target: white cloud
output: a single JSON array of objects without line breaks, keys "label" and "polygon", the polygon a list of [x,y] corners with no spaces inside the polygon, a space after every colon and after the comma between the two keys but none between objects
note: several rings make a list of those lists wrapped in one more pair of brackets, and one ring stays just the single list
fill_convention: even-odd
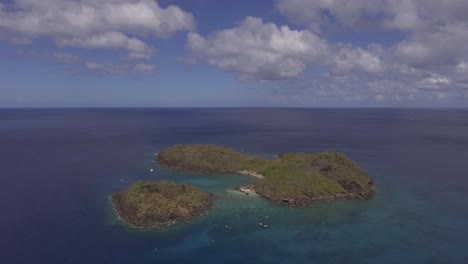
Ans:
[{"label": "white cloud", "polygon": [[[355,48],[345,55],[341,55],[345,50],[335,52],[333,69],[358,76],[362,85],[367,87],[371,93],[389,98],[391,94],[400,98],[408,97],[412,100],[422,94],[429,96],[434,96],[434,91],[444,91],[444,97],[439,94],[438,98],[445,98],[446,93],[461,94],[468,88],[467,66],[468,56],[468,1],[464,0],[320,0],[313,1],[302,0],[276,0],[276,8],[292,22],[305,26],[310,30],[326,36],[339,35],[343,32],[355,32],[372,36],[374,32],[387,33],[395,36],[380,44],[387,47],[371,55],[380,54],[378,63],[372,63],[372,59],[366,59],[366,55],[358,56],[360,48]],[[376,74],[359,75],[355,69],[360,67],[366,67],[366,73],[380,73]],[[352,54],[361,60],[353,59],[342,61],[339,59]],[[377,37],[374,41],[383,41]],[[349,69],[349,63],[355,64]]]},{"label": "white cloud", "polygon": [[128,59],[131,60],[150,60],[155,52],[147,53],[149,52],[129,52],[127,56]]},{"label": "white cloud", "polygon": [[353,29],[367,29],[371,28],[386,29],[409,31],[421,30],[425,28],[429,28],[433,25],[438,23],[443,24],[456,20],[468,21],[466,14],[468,11],[468,2],[464,0],[361,0],[357,1],[353,0],[276,0],[276,5],[279,11],[285,15],[293,22],[306,25],[317,30],[333,27]]},{"label": "white cloud", "polygon": [[[176,6],[172,5],[163,8],[155,0],[70,0],[66,1],[60,0],[14,0],[9,3],[0,4],[0,39],[7,40],[15,44],[28,44],[39,38],[46,38],[51,40],[58,46],[62,48],[70,47],[86,49],[116,49],[123,50],[128,52],[127,58],[131,60],[150,60],[158,51],[144,40],[152,38],[167,38],[179,31],[189,31],[195,28],[193,15]],[[124,72],[111,64],[106,64],[106,72]]]},{"label": "white cloud", "polygon": [[314,34],[308,31],[303,31],[291,30],[288,26],[279,27],[272,23],[268,23],[264,24],[260,18],[250,17],[246,17],[238,27],[218,31],[205,38],[196,33],[190,33],[188,36],[188,48],[198,56],[206,58],[209,63],[227,71],[239,72],[243,74],[255,76],[261,79],[283,79],[297,76],[304,71],[307,61],[312,61],[321,59],[326,52],[326,44],[318,37]]},{"label": "white cloud", "polygon": [[449,84],[451,84],[451,80],[449,77],[437,74],[431,74],[431,75],[423,79],[415,84],[418,88],[422,89],[433,90],[442,90],[447,89]]},{"label": "white cloud", "polygon": [[156,70],[156,66],[154,64],[140,63],[136,65],[135,64],[134,71],[136,72],[148,74],[154,73]]},{"label": "white cloud", "polygon": [[169,6],[165,8],[161,8],[156,1],[150,0],[102,0],[98,1],[84,0],[63,1],[59,0],[15,0],[9,9],[5,4],[0,10],[0,28],[7,31],[32,37],[41,36],[61,37],[72,36],[87,36],[111,31],[128,32],[139,35],[150,34],[160,37],[168,37],[177,31],[194,29],[194,20],[192,15],[175,6]]},{"label": "white cloud", "polygon": [[106,32],[102,34],[83,37],[65,38],[59,38],[56,40],[58,45],[62,47],[75,47],[93,49],[103,49],[101,48],[112,49],[110,48],[116,49],[120,48],[128,50],[130,52],[129,56],[135,57],[136,54],[143,56],[150,56],[156,51],[148,46],[142,41],[133,37],[131,39],[122,33],[113,31],[111,32]]},{"label": "white cloud", "polygon": [[397,47],[396,54],[403,62],[411,66],[425,68],[437,66],[451,66],[455,67],[465,59],[468,57],[468,26],[464,23],[455,23],[438,27],[430,31],[423,31],[414,33],[410,38],[399,43]]},{"label": "white cloud", "polygon": [[312,1],[304,0],[277,0],[276,5],[280,12],[286,15],[293,22],[306,25],[315,31],[320,31],[325,28],[329,27],[333,23],[337,23],[340,25],[367,25],[367,20],[363,18],[363,13],[371,13],[378,9],[376,1],[368,0],[352,1],[354,0],[316,0]]},{"label": "white cloud", "polygon": [[100,63],[94,62],[90,61],[92,62],[87,62],[84,64],[87,69],[91,71],[91,73],[99,74],[103,74],[120,75],[127,74],[129,71],[129,66],[127,65],[116,64],[110,63]]},{"label": "white cloud", "polygon": [[71,64],[79,62],[79,57],[72,54],[56,52],[52,54],[52,56],[55,60],[60,61],[65,63],[69,63]]},{"label": "white cloud", "polygon": [[342,73],[354,70],[375,72],[382,71],[379,58],[361,48],[355,48],[349,45],[335,45],[328,42],[309,30],[294,30],[286,26],[279,26],[273,23],[264,23],[261,18],[247,17],[237,27],[216,31],[206,38],[196,33],[189,33],[187,46],[198,58],[207,60],[208,63],[227,71],[236,72],[256,79],[265,80],[287,79],[296,77],[305,71],[306,67],[310,65],[317,65],[331,67],[333,71]]},{"label": "white cloud", "polygon": [[87,70],[87,72],[81,72],[81,74],[86,74],[109,75],[123,75],[127,74],[138,75],[149,75],[154,74],[156,70],[156,65],[149,63],[138,63],[133,66],[127,64],[105,63],[98,62],[92,61],[88,61],[84,63],[84,66]]},{"label": "white cloud", "polygon": [[456,67],[456,69],[458,73],[467,73],[468,71],[468,64],[466,62],[463,62],[459,63]]},{"label": "white cloud", "polygon": [[381,62],[380,58],[370,52],[360,48],[353,47],[349,45],[339,45],[333,49],[335,50],[330,57],[332,68],[331,66],[332,72],[340,74],[341,73],[351,73],[359,70],[364,72],[375,73],[379,73],[383,71],[384,67]]},{"label": "white cloud", "polygon": [[[309,26],[312,29],[327,29],[333,26],[334,32],[347,31],[364,31],[371,34],[368,29],[373,29],[385,32],[390,30],[404,32],[403,39],[395,43],[395,56],[398,62],[416,68],[434,68],[438,66],[449,66],[454,67],[467,58],[468,45],[468,15],[468,1],[464,0],[362,0],[358,1],[350,0],[319,0],[315,1],[299,0],[276,0],[276,7],[292,21]],[[387,49],[387,53],[393,52]]]}]

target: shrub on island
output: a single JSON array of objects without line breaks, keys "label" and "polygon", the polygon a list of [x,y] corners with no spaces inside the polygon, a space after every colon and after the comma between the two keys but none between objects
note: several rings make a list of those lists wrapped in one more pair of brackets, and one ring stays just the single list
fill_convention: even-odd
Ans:
[{"label": "shrub on island", "polygon": [[191,220],[208,212],[212,207],[212,195],[201,190],[199,188],[188,185],[165,181],[158,182],[138,182],[126,190],[116,193],[112,197],[112,201],[116,210],[123,221],[133,226],[140,227],[158,227],[170,225]]},{"label": "shrub on island", "polygon": [[375,193],[372,180],[359,166],[342,154],[337,152],[325,152],[313,154],[301,153],[294,153],[282,155],[276,159],[266,159],[237,152],[229,148],[212,145],[177,145],[166,149],[158,154],[157,161],[162,167],[180,172],[218,174],[249,174],[260,178],[250,188],[263,197],[277,203],[284,203],[296,206],[306,206],[318,202],[349,199],[370,199]]}]

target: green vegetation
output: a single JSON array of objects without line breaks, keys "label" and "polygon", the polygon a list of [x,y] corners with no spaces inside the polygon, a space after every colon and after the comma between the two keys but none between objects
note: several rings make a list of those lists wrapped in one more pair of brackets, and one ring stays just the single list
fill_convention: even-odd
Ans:
[{"label": "green vegetation", "polygon": [[228,148],[211,145],[176,145],[159,153],[157,160],[160,165],[169,169],[182,172],[217,174],[225,174],[238,173],[247,171],[251,174],[258,174],[260,179],[255,182],[252,187],[258,194],[274,202],[300,206],[310,205],[317,202],[341,199],[367,199],[372,197],[375,192],[372,186],[372,180],[353,162],[344,155],[336,152],[326,152],[314,154],[298,153],[286,154],[273,161],[240,153]]},{"label": "green vegetation", "polygon": [[272,161],[270,166],[259,173],[265,176],[254,184],[254,188],[257,193],[262,196],[276,202],[283,202],[295,205],[308,205],[316,202],[340,199],[366,199],[372,197],[374,193],[372,186],[372,180],[353,162],[344,155],[336,152],[325,152],[314,154],[297,153],[284,155],[278,160]]},{"label": "green vegetation", "polygon": [[246,155],[236,152],[234,150],[224,147],[212,145],[177,145],[170,148],[168,148],[158,154],[157,161],[162,166],[175,171],[193,173],[222,174],[227,174],[236,173],[243,170],[252,170],[262,168],[266,166],[266,161],[258,157]]},{"label": "green vegetation", "polygon": [[129,188],[112,196],[112,200],[116,209],[123,220],[131,225],[139,227],[157,227],[169,225],[182,221],[188,221],[207,212],[212,206],[212,195],[201,190],[195,187],[183,184],[177,184],[173,182],[162,181],[160,182],[138,182]]}]

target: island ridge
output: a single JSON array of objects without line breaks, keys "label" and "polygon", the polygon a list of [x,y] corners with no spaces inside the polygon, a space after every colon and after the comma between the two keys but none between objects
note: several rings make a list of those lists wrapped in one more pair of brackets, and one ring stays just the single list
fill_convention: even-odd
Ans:
[{"label": "island ridge", "polygon": [[352,199],[370,199],[376,194],[372,179],[356,164],[343,154],[336,152],[323,152],[314,154],[300,153],[283,154],[276,159],[264,159],[257,156],[243,154],[222,146],[210,145],[176,145],[160,152],[157,156],[156,161],[161,167],[180,172],[204,174],[248,174],[259,178],[254,184],[239,189],[252,191],[273,202],[287,204],[294,206],[308,206],[318,202]]}]

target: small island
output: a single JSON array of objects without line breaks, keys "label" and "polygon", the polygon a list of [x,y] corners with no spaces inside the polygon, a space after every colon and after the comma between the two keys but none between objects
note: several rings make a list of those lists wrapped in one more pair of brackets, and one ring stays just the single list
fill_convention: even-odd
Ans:
[{"label": "small island", "polygon": [[112,201],[117,212],[120,218],[129,225],[142,228],[152,228],[172,225],[178,222],[186,222],[205,214],[213,207],[212,194],[203,191],[195,187],[188,185],[165,181],[158,182],[138,182],[129,188],[121,192],[115,193],[112,197]]},{"label": "small island", "polygon": [[309,206],[316,203],[335,200],[370,199],[376,194],[372,179],[356,164],[343,154],[336,152],[323,152],[314,154],[300,153],[293,153],[282,155],[275,159],[264,159],[260,157],[241,153],[225,147],[213,145],[176,145],[160,152],[157,156],[156,160],[161,167],[175,171],[181,172],[203,174],[241,174],[250,175],[258,178],[252,185],[236,188],[247,194],[253,192],[275,203],[286,204],[293,206]]}]

